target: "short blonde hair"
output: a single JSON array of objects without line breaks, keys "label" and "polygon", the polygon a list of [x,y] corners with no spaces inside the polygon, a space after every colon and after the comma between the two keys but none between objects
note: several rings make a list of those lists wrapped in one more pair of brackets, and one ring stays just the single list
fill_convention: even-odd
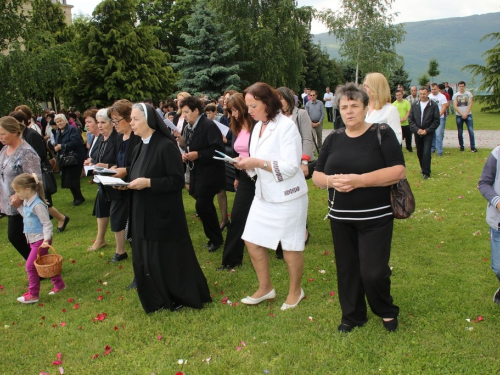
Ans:
[{"label": "short blonde hair", "polygon": [[[383,74],[375,72],[376,73],[370,73],[366,75],[364,82],[369,88],[372,96],[375,103],[374,108],[377,110],[381,109],[385,104],[393,102],[391,100],[390,88],[386,78]],[[370,97],[370,102],[372,99]]]},{"label": "short blonde hair", "polygon": [[[176,95],[179,96],[179,95],[183,97],[183,99],[187,99],[185,98],[192,96],[187,92],[180,92]],[[179,103],[177,103],[178,109],[177,114],[179,114],[180,115],[182,111],[180,105],[179,107]]]}]

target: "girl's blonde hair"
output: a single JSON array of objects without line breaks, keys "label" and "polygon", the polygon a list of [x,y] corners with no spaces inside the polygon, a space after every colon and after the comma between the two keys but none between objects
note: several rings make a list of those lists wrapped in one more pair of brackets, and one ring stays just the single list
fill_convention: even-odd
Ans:
[{"label": "girl's blonde hair", "polygon": [[11,184],[13,188],[17,187],[22,189],[29,188],[35,191],[43,202],[47,204],[44,195],[43,185],[42,181],[38,179],[37,175],[34,173],[31,174],[27,173],[22,173],[14,178]]},{"label": "girl's blonde hair", "polygon": [[377,110],[381,109],[384,105],[388,103],[392,103],[391,98],[390,88],[388,82],[386,78],[383,74],[379,73],[370,73],[366,75],[364,82],[369,88],[372,95],[375,103],[374,108]]}]

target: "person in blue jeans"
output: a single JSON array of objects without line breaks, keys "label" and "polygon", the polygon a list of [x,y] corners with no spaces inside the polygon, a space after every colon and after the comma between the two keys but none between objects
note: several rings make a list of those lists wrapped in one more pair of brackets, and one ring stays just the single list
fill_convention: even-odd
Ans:
[{"label": "person in blue jeans", "polygon": [[[481,193],[488,202],[486,213],[486,221],[490,227],[491,245],[491,254],[492,269],[500,283],[500,173],[498,173],[500,169],[500,165],[498,161],[500,152],[500,146],[497,146],[490,154],[484,166],[478,186]],[[500,286],[495,293],[492,301],[500,305]]]},{"label": "person in blue jeans", "polygon": [[473,100],[473,96],[470,92],[465,90],[466,85],[464,81],[460,81],[458,85],[459,87],[459,91],[453,95],[453,106],[455,107],[456,115],[456,122],[457,126],[460,151],[464,151],[463,130],[463,126],[464,122],[466,123],[469,135],[471,152],[477,152],[477,149],[475,147],[475,141],[473,127],[473,120],[471,111]]}]

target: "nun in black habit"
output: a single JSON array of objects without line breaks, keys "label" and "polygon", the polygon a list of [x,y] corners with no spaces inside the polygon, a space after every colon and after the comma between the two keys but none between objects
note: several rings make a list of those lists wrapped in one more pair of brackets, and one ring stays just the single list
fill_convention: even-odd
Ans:
[{"label": "nun in black habit", "polygon": [[184,173],[182,160],[176,142],[169,129],[151,105],[140,103],[133,105],[131,126],[134,133],[143,139],[134,150],[133,161],[127,172],[130,180],[130,222],[132,238],[134,272],[137,282],[137,291],[144,310],[148,313],[164,309],[175,310],[183,306],[201,309],[204,303],[212,301],[206,279],[197,260],[188,230],[182,195],[184,184]]}]

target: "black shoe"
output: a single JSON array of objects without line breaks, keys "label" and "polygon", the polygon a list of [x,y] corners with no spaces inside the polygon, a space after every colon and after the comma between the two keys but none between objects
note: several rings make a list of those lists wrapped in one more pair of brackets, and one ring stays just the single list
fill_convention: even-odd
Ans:
[{"label": "black shoe", "polygon": [[307,237],[305,241],[305,245],[307,245],[311,236],[310,233],[310,231],[308,231]]},{"label": "black shoe", "polygon": [[233,266],[227,265],[223,265],[215,270],[219,271],[226,271],[224,270],[230,271],[234,268],[239,267],[243,264],[240,263],[238,264],[237,264]]},{"label": "black shoe", "polygon": [[430,177],[430,175],[424,174],[423,173],[423,178],[424,180],[428,180]]},{"label": "black shoe", "polygon": [[471,148],[471,152],[473,153],[477,153],[479,151],[475,148]]},{"label": "black shoe", "polygon": [[128,258],[128,254],[125,252],[124,254],[120,254],[116,253],[114,254],[113,258],[111,258],[108,262],[108,263],[112,263],[117,262],[124,260]]},{"label": "black shoe", "polygon": [[78,206],[81,205],[84,201],[85,203],[85,198],[80,198],[82,199],[78,199],[74,201],[73,200],[73,204],[74,206]]},{"label": "black shoe", "polygon": [[464,152],[464,148],[462,145],[460,148],[461,153],[463,150]]},{"label": "black shoe", "polygon": [[64,215],[65,217],[63,225],[59,228],[58,226],[57,230],[57,233],[60,233],[64,231],[70,219],[68,216]]},{"label": "black shoe", "polygon": [[341,323],[338,327],[338,331],[342,333],[348,333],[352,331],[357,326],[353,326],[343,323]]},{"label": "black shoe", "polygon": [[396,331],[398,327],[398,321],[397,317],[392,320],[388,321],[386,321],[382,320],[383,324],[384,327],[387,331],[392,332]]},{"label": "black shoe", "polygon": [[135,277],[132,282],[129,286],[126,287],[126,290],[137,289],[137,283]]},{"label": "black shoe", "polygon": [[221,245],[218,245],[210,244],[208,248],[209,253],[210,252],[214,252],[219,249]]},{"label": "black shoe", "polygon": [[493,302],[500,305],[500,287],[496,292],[493,299]]},{"label": "black shoe", "polygon": [[222,232],[225,228],[230,226],[231,224],[232,223],[228,220],[227,222],[220,227],[220,228]]},{"label": "black shoe", "polygon": [[409,152],[413,152],[412,148],[407,148],[408,153]]}]

